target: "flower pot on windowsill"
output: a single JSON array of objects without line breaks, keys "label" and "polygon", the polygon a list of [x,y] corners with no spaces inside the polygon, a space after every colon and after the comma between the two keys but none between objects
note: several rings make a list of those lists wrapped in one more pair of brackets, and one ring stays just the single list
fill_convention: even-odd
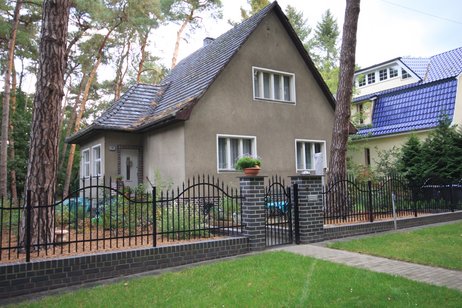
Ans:
[{"label": "flower pot on windowsill", "polygon": [[257,173],[259,173],[261,169],[258,165],[253,167],[247,168],[242,169],[244,170],[244,174],[247,176],[255,176],[259,174]]}]

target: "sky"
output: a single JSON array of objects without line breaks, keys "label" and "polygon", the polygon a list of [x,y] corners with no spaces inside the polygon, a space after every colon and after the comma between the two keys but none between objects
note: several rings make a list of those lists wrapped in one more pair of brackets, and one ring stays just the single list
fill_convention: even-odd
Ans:
[{"label": "sky", "polygon": [[[356,63],[363,68],[402,56],[427,57],[456,48],[462,47],[462,0],[362,0],[358,25],[356,59]],[[240,20],[240,6],[247,8],[246,0],[222,0],[223,6],[223,21],[218,21],[204,18],[201,30],[197,30],[182,42],[180,46],[180,59],[202,46],[202,39],[207,36],[217,37],[231,28],[227,20]],[[278,0],[279,5],[285,10],[287,5],[291,5],[304,14],[313,29],[324,13],[328,8],[337,20],[340,31],[342,30],[345,11],[346,0]],[[152,47],[165,55],[163,62],[169,68],[178,24],[164,29]]]}]

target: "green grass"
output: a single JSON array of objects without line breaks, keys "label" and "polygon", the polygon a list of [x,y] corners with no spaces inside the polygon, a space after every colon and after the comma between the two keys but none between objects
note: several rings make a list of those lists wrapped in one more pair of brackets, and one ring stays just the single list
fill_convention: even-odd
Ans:
[{"label": "green grass", "polygon": [[95,287],[91,289],[82,289],[78,291],[18,305],[23,307],[412,307],[459,307],[462,302],[462,292],[415,282],[402,278],[349,267],[285,252],[270,252],[201,266],[178,272],[129,280],[115,284]]},{"label": "green grass", "polygon": [[412,231],[391,233],[345,242],[337,242],[329,245],[329,247],[339,249],[363,253],[416,263],[446,268],[451,269],[462,270],[462,223],[454,223],[446,225],[421,229]]}]

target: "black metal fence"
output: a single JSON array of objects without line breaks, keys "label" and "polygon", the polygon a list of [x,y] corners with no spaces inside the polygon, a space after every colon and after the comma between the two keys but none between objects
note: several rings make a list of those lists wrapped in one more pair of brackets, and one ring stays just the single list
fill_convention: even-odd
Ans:
[{"label": "black metal fence", "polygon": [[396,217],[411,216],[415,217],[424,215],[462,210],[462,183],[447,183],[427,181],[424,185],[414,186],[401,177],[397,176],[390,176],[377,181],[359,181],[352,177],[336,180],[329,184],[324,185],[323,189],[324,211],[324,224],[337,224],[363,222],[369,222],[393,218],[395,213]]},{"label": "black metal fence", "polygon": [[292,213],[293,206],[290,187],[286,187],[284,181],[279,177],[271,177],[265,191],[265,207],[266,219],[265,224],[266,228],[266,246],[274,246],[278,245],[289,244],[293,242],[293,217]]},{"label": "black metal fence", "polygon": [[9,260],[25,260],[29,262],[31,257],[42,257],[118,249],[126,247],[156,246],[160,243],[196,240],[218,236],[232,235],[241,232],[241,197],[236,189],[230,189],[213,178],[203,176],[194,178],[175,190],[159,191],[154,187],[147,192],[141,188],[133,189],[119,184],[111,179],[99,178],[83,179],[81,188],[66,197],[61,196],[53,204],[32,204],[34,192],[28,191],[26,197],[15,204],[12,199],[0,198],[0,261]]}]

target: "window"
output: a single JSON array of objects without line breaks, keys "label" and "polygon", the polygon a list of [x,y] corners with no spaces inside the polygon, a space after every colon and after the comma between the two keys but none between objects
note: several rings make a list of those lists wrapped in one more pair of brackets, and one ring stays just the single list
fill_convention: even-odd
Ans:
[{"label": "window", "polygon": [[369,73],[368,75],[367,73],[367,78],[368,84],[376,83],[375,82],[375,73]]},{"label": "window", "polygon": [[366,85],[366,79],[364,75],[362,75],[358,77],[358,86],[361,87]]},{"label": "window", "polygon": [[411,76],[406,70],[402,69],[401,71],[402,75],[402,79],[410,78]]},{"label": "window", "polygon": [[254,93],[254,98],[259,99],[271,100],[285,102],[295,102],[295,78],[294,74],[288,73],[262,69],[253,67]]},{"label": "window", "polygon": [[325,167],[325,141],[298,140],[296,140],[296,167],[297,171],[310,170],[316,170],[320,167],[321,169]]},{"label": "window", "polygon": [[89,177],[90,175],[90,150],[88,149],[86,149],[82,151],[82,177]]},{"label": "window", "polygon": [[383,69],[379,71],[379,80],[382,81],[387,79],[388,77],[388,71],[387,69]]},{"label": "window", "polygon": [[101,163],[101,146],[99,145],[92,147],[93,154],[93,174],[94,176],[98,176],[102,174]]},{"label": "window", "polygon": [[397,77],[398,75],[398,70],[395,68],[389,68],[389,76],[390,78]]},{"label": "window", "polygon": [[217,143],[218,171],[235,171],[235,164],[238,158],[244,155],[249,155],[256,156],[256,137],[248,136],[238,136],[222,135],[218,135],[217,138],[218,139]]},{"label": "window", "polygon": [[366,166],[370,166],[371,164],[370,154],[370,150],[369,148],[365,148],[364,150],[365,156],[365,160]]}]

